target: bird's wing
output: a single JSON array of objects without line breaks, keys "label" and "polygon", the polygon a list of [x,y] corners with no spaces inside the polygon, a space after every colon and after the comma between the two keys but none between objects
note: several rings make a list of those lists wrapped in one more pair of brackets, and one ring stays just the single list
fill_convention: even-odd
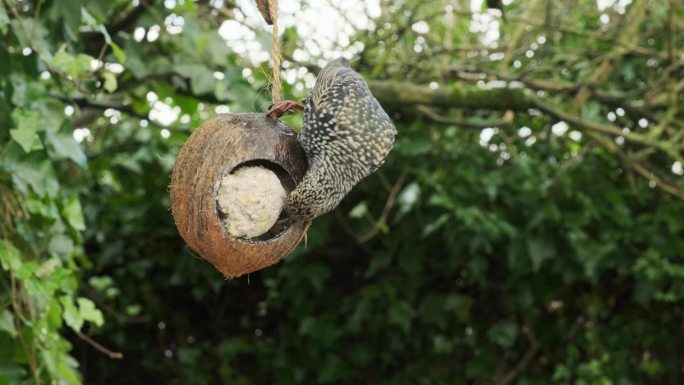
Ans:
[{"label": "bird's wing", "polygon": [[[326,67],[320,73],[311,95],[308,105],[309,111],[304,113],[312,119],[311,125],[323,125],[327,128],[334,128],[334,131],[327,132],[325,139],[328,144],[340,141],[346,142],[337,151],[349,151],[354,153],[357,161],[368,168],[367,172],[371,172],[379,167],[390,148],[394,140],[395,129],[389,118],[371,92],[363,77],[348,67]],[[322,148],[312,148],[311,154],[315,156]],[[303,132],[304,140],[308,145],[308,132]],[[311,147],[317,147],[312,142]]]},{"label": "bird's wing", "polygon": [[384,161],[393,145],[396,130],[389,117],[375,97],[371,93],[365,81],[360,77],[348,79],[347,87],[343,87],[345,100],[344,106],[335,114],[341,131],[348,136],[350,143],[356,144],[355,153],[355,159],[366,169],[368,174],[376,170]]},{"label": "bird's wing", "polygon": [[344,100],[344,83],[349,81],[348,77],[357,77],[362,81],[361,77],[348,67],[334,66],[326,66],[319,73],[315,84],[305,104],[304,117],[304,126],[299,136],[300,143],[309,157],[309,162],[324,150],[328,143],[336,140],[338,122],[336,116]]}]

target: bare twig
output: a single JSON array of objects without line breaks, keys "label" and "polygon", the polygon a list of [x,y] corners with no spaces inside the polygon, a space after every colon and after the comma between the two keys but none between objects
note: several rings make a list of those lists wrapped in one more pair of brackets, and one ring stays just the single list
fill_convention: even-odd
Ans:
[{"label": "bare twig", "polygon": [[123,353],[113,351],[105,347],[91,338],[91,337],[79,331],[76,331],[77,336],[84,341],[93,347],[97,350],[106,355],[112,359],[123,359]]},{"label": "bare twig", "polygon": [[95,302],[97,306],[105,312],[113,317],[118,321],[124,324],[143,323],[149,322],[149,317],[145,316],[134,317],[123,314],[119,312],[107,303],[105,299],[94,289],[87,283],[83,283],[81,287],[89,298],[90,298]]},{"label": "bare twig", "polygon": [[407,174],[406,170],[404,170],[390,190],[382,212],[371,231],[357,239],[359,243],[364,243],[375,237],[386,224],[390,213],[395,204],[397,196],[402,187]]},{"label": "bare twig", "polygon": [[497,385],[507,385],[513,382],[528,365],[540,350],[540,345],[530,328],[525,325],[522,329],[528,340],[529,346],[528,350],[518,364],[493,384]]}]

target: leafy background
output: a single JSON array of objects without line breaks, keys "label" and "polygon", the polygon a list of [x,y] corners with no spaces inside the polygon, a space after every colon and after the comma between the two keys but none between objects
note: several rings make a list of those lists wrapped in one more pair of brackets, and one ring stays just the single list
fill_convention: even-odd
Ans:
[{"label": "leafy background", "polygon": [[321,64],[340,53],[351,57],[400,130],[396,147],[383,169],[360,184],[335,212],[318,219],[309,232],[308,242],[279,265],[227,282],[208,264],[192,257],[173,225],[166,188],[176,153],[195,127],[216,113],[262,111],[268,106],[270,32],[251,1],[115,0],[1,0],[0,13],[0,384],[288,384],[311,383],[404,384],[682,384],[684,335],[684,184],[682,177],[684,138],[684,6],[676,0],[506,1],[504,6],[464,0],[351,2],[282,1],[285,95],[296,100],[306,95]]}]

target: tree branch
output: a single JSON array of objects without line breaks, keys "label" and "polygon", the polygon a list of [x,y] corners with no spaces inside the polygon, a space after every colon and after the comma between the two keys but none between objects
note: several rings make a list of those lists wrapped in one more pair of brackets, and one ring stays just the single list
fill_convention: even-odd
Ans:
[{"label": "tree branch", "polygon": [[369,86],[373,94],[381,104],[390,107],[400,107],[412,105],[426,105],[457,108],[501,110],[526,110],[535,106],[523,88],[501,88],[485,89],[472,86],[452,85],[435,88],[402,81],[369,81]]},{"label": "tree branch", "polygon": [[482,129],[492,127],[498,127],[504,125],[509,124],[513,121],[514,115],[512,110],[507,110],[499,120],[480,123],[475,123],[446,116],[441,115],[429,107],[422,105],[416,106],[416,111],[433,121],[437,123],[460,126],[461,127],[477,129]]}]

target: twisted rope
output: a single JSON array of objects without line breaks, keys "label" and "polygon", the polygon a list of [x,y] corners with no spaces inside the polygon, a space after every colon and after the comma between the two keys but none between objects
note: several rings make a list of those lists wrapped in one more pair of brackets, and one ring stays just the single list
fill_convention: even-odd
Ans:
[{"label": "twisted rope", "polygon": [[278,0],[269,0],[269,12],[273,25],[273,32],[272,62],[273,72],[271,83],[271,94],[272,104],[282,100],[282,82],[280,74],[281,61],[282,59],[281,54],[281,50],[279,42],[278,21]]}]

